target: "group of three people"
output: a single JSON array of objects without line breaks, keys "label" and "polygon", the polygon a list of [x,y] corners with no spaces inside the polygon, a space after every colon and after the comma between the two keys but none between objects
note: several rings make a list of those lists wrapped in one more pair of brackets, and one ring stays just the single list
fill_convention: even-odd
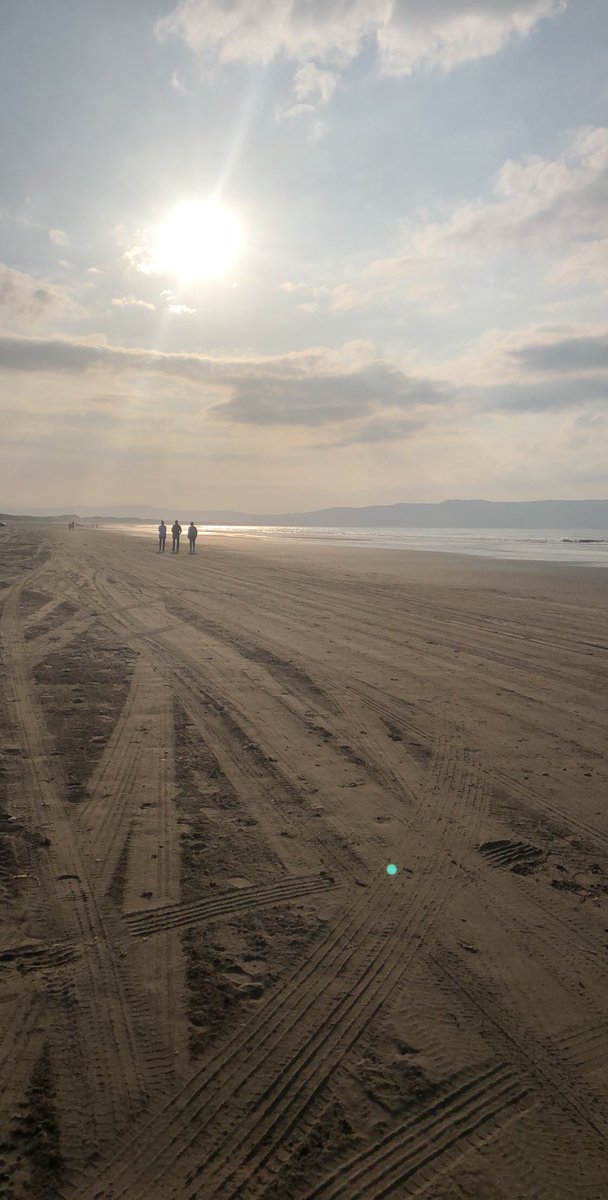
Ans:
[{"label": "group of three people", "polygon": [[[182,532],[182,528],[177,519],[176,519],[171,529],[173,543],[172,548],[173,553],[179,553],[180,537]],[[189,545],[189,553],[195,553],[195,544],[198,532],[197,528],[192,521],[188,527],[187,534]],[[159,553],[164,553],[167,533],[167,527],[162,519],[158,528],[159,540]]]}]

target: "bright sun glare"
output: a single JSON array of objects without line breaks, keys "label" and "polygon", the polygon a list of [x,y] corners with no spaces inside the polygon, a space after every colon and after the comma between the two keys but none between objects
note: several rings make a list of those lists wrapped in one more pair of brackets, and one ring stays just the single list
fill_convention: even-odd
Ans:
[{"label": "bright sun glare", "polygon": [[233,213],[215,200],[185,202],[176,207],[158,228],[153,253],[154,260],[160,269],[170,272],[183,279],[200,279],[216,277],[223,274],[235,259],[242,245],[242,231],[240,223]]}]

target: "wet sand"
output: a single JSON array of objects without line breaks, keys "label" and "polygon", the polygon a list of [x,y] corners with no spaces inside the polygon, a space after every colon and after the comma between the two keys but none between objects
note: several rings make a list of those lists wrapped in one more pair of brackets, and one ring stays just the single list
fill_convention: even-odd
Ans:
[{"label": "wet sand", "polygon": [[608,1132],[608,849],[607,760],[608,574],[598,570],[429,554],[200,537],[196,555],[158,556],[154,542],[102,531],[13,525],[0,532],[0,902],[0,1187],[8,1199],[121,1200],[370,1200],[421,1195],[434,1200],[605,1199]]}]

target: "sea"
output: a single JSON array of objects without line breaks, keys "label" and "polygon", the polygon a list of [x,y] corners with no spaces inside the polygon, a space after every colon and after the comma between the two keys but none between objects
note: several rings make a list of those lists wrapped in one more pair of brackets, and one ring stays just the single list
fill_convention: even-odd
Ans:
[{"label": "sea", "polygon": [[[571,564],[583,564],[590,567],[608,567],[608,530],[508,529],[493,529],[447,528],[443,529],[264,526],[254,525],[238,526],[202,525],[198,526],[200,538],[211,535],[267,541],[276,540],[326,544],[339,543],[359,547],[394,550],[407,549],[439,553],[463,554],[498,559]],[[104,527],[135,535],[157,538],[157,525],[141,524],[135,525],[108,525]]]}]

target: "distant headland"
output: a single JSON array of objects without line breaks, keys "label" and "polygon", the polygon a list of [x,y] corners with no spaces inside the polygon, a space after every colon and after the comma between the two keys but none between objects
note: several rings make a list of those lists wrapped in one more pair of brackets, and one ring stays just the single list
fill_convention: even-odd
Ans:
[{"label": "distant headland", "polygon": [[0,513],[0,519],[75,520],[114,522],[148,522],[174,516],[178,510],[186,518],[206,525],[235,525],[367,528],[422,528],[555,529],[608,530],[608,499],[517,501],[455,500],[433,503],[400,503],[359,507],[345,506],[324,508],[310,511],[256,514],[229,510],[204,509],[194,506],[187,508],[183,505],[154,507],[139,504],[116,506],[75,506],[71,509],[35,508],[24,514]]}]

